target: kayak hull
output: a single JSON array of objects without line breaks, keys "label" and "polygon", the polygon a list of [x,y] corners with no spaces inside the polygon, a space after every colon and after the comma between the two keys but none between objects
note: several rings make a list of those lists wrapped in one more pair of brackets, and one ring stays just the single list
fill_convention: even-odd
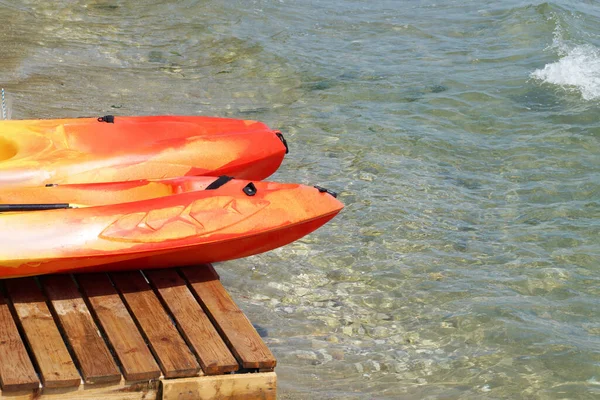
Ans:
[{"label": "kayak hull", "polygon": [[240,180],[231,180],[214,189],[207,190],[216,178],[204,177],[182,177],[166,180],[121,182],[117,183],[63,185],[41,188],[30,188],[0,191],[0,200],[4,203],[31,203],[31,199],[42,199],[51,203],[79,203],[80,208],[8,213],[0,214],[0,239],[3,245],[0,251],[0,278],[6,278],[54,273],[120,270],[164,267],[223,261],[256,254],[282,246],[300,238],[328,222],[343,208],[342,204],[330,194],[309,186]]},{"label": "kayak hull", "polygon": [[174,266],[186,266],[232,260],[259,254],[284,246],[297,240],[314,231],[335,217],[336,212],[313,220],[304,222],[293,227],[288,227],[252,236],[246,236],[227,241],[207,244],[201,247],[195,247],[188,249],[170,251],[125,261],[111,263],[70,271],[56,271],[59,272],[100,272],[119,271],[131,269],[147,269],[166,268]]},{"label": "kayak hull", "polygon": [[15,185],[28,186],[52,183],[56,184],[122,181],[141,179],[158,179],[182,176],[216,176],[227,174],[242,179],[265,179],[278,169],[287,150],[278,132],[259,122],[224,118],[193,116],[150,116],[146,117],[115,117],[111,123],[92,118],[41,120],[16,120],[0,121],[0,186]]}]

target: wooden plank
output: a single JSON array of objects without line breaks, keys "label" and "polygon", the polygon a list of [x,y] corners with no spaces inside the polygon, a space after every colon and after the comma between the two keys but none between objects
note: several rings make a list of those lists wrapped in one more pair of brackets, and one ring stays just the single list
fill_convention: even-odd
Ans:
[{"label": "wooden plank", "polygon": [[38,388],[40,383],[36,373],[12,316],[8,305],[3,295],[0,292],[0,387],[5,391],[32,390]]},{"label": "wooden plank", "polygon": [[195,352],[205,373],[209,375],[222,374],[238,370],[238,363],[201,307],[183,280],[173,268],[163,270],[149,270],[144,273],[175,320],[183,336]]},{"label": "wooden plank", "polygon": [[162,400],[190,400],[194,399],[211,400],[219,400],[223,399],[234,400],[248,400],[252,399],[269,400],[276,400],[276,394],[277,378],[274,372],[241,374],[214,376],[207,376],[196,378],[187,378],[161,381],[162,391]]},{"label": "wooden plank", "polygon": [[82,274],[75,277],[90,306],[91,311],[108,340],[120,364],[122,373],[127,381],[136,381],[156,379],[160,376],[161,372],[150,350],[147,346],[128,310],[106,274]]},{"label": "wooden plank", "polygon": [[58,329],[48,308],[44,297],[33,278],[8,279],[5,284],[7,288],[9,296],[12,301],[26,340],[32,352],[41,375],[42,384],[47,387],[78,387],[81,379]]},{"label": "wooden plank", "polygon": [[51,275],[42,278],[42,285],[65,335],[66,339],[70,345],[84,379],[85,383],[100,383],[117,382],[121,381],[121,375],[110,352],[100,334],[80,293],[71,277],[67,275]]},{"label": "wooden plank", "polygon": [[25,391],[13,393],[8,393],[0,392],[0,400],[96,400],[100,399],[105,400],[159,400],[159,381],[128,383],[123,380],[116,384],[105,384],[81,385],[77,388],[65,389],[67,388],[45,389],[38,391]]},{"label": "wooden plank", "polygon": [[196,297],[212,320],[235,356],[244,368],[249,368],[265,370],[273,370],[276,364],[276,360],[248,319],[235,303],[220,282],[214,268],[210,265],[201,265],[201,266],[181,268],[181,272],[190,285]]},{"label": "wooden plank", "polygon": [[194,376],[198,374],[200,368],[194,356],[174,325],[157,297],[139,271],[111,273],[112,280],[123,297],[130,312],[145,336],[163,372],[164,376],[169,378]]}]

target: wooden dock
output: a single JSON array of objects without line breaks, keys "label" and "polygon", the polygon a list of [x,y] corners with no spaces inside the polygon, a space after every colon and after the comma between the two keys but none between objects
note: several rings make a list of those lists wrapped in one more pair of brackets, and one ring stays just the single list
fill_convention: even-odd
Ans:
[{"label": "wooden dock", "polygon": [[138,271],[103,274],[53,275],[0,281],[0,399],[100,399],[104,400],[119,399],[276,399],[275,359],[247,318],[230,297],[211,265],[175,269]]}]

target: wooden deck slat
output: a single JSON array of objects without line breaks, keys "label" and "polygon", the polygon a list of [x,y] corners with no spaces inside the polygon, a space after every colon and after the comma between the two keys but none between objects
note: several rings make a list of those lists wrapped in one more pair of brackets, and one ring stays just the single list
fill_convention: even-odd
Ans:
[{"label": "wooden deck slat", "polygon": [[181,268],[183,275],[189,283],[197,299],[203,306],[238,360],[244,368],[255,368],[263,370],[272,370],[276,364],[276,360],[246,316],[237,306],[220,282],[217,273],[211,265],[201,265],[201,266]]},{"label": "wooden deck slat", "polygon": [[88,300],[92,312],[100,325],[120,363],[121,370],[126,380],[131,381],[138,381],[155,379],[159,377],[161,372],[150,350],[147,346],[136,325],[119,295],[106,274],[81,274],[76,277],[81,290]]},{"label": "wooden deck slat", "polygon": [[42,286],[53,308],[67,340],[71,347],[81,372],[86,383],[107,383],[118,382],[122,379],[119,370],[110,352],[98,331],[87,307],[72,278],[67,275],[52,275],[42,278]]},{"label": "wooden deck slat", "polygon": [[204,372],[209,375],[222,374],[238,370],[239,366],[236,360],[202,308],[189,289],[184,281],[174,269],[144,271],[144,273],[161,298],[164,304],[172,314],[186,340],[195,351]]},{"label": "wooden deck slat", "polygon": [[166,378],[194,376],[199,372],[200,368],[194,356],[174,325],[157,297],[139,271],[114,273],[110,276],[124,298],[131,313],[147,339]]},{"label": "wooden deck slat", "polygon": [[32,278],[6,280],[6,285],[9,296],[13,303],[28,344],[31,349],[41,375],[42,383],[47,387],[75,387],[79,386],[81,379],[48,308],[43,295]]},{"label": "wooden deck slat", "polygon": [[25,347],[23,343],[4,296],[0,292],[0,387],[5,391],[32,390],[38,388],[40,383],[32,363]]}]

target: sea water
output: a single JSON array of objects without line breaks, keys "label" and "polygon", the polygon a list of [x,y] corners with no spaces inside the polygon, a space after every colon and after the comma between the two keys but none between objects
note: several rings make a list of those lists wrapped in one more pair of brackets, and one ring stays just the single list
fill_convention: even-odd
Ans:
[{"label": "sea water", "polygon": [[346,207],[332,222],[298,242],[262,255],[216,265],[224,283],[276,355],[280,398],[298,399],[437,398],[517,399],[600,398],[600,7],[598,1],[398,1],[321,0],[192,1],[73,0],[60,2],[3,0],[0,4],[0,81],[12,101],[12,118],[43,118],[105,115],[198,114],[261,120],[284,132],[292,150],[272,180],[318,184],[338,192]]}]

